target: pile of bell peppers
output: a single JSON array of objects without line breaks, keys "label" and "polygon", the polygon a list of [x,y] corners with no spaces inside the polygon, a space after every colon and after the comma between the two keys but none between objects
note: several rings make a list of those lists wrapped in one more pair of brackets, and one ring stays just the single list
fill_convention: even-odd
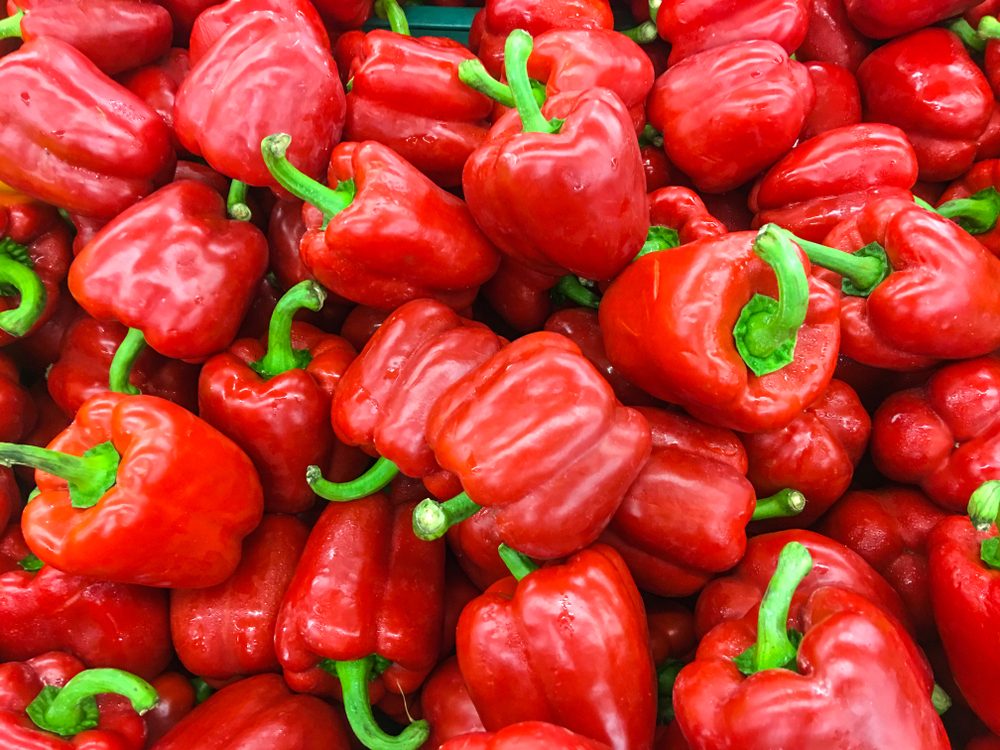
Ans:
[{"label": "pile of bell peppers", "polygon": [[[428,0],[430,8],[395,0],[8,0],[0,30],[0,750],[776,750],[991,750],[1000,741],[1000,0]],[[422,18],[472,17],[467,37],[421,35]]]}]

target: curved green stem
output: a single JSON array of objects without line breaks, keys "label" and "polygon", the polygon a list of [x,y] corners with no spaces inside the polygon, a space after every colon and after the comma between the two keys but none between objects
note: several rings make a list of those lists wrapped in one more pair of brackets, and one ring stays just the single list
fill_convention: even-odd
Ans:
[{"label": "curved green stem", "polygon": [[561,277],[551,293],[557,301],[566,300],[578,305],[595,309],[599,308],[601,297],[590,288],[582,283],[579,277],[572,275],[566,275]]},{"label": "curved green stem", "polygon": [[316,311],[321,309],[326,298],[326,292],[320,284],[312,280],[305,280],[293,286],[278,300],[269,324],[267,351],[261,359],[251,364],[251,368],[266,380],[289,370],[299,368],[305,368],[311,360],[308,350],[297,350],[292,347],[291,330],[294,316],[301,309]]},{"label": "curved green stem", "polygon": [[985,16],[980,21],[976,30],[977,34],[985,40],[994,39],[1000,39],[1000,23],[995,16]]},{"label": "curved green stem", "polygon": [[26,714],[41,729],[64,736],[72,736],[98,725],[99,717],[95,696],[112,693],[125,696],[140,715],[154,707],[158,700],[158,694],[152,685],[135,675],[121,670],[100,668],[82,671],[68,681],[64,687],[46,686],[25,709]]},{"label": "curved green stem", "polygon": [[140,394],[140,390],[129,382],[132,370],[136,361],[145,349],[147,344],[142,331],[134,328],[129,328],[125,337],[117,349],[109,370],[109,387],[112,392],[134,395]]},{"label": "curved green stem", "polygon": [[960,17],[948,24],[948,29],[958,37],[966,48],[974,53],[981,53],[985,51],[986,41],[967,21]]},{"label": "curved green stem", "polygon": [[831,270],[844,277],[842,291],[849,296],[868,297],[887,276],[893,271],[883,247],[877,243],[871,243],[852,253],[842,251],[817,243],[799,238],[786,231],[787,235],[799,245],[813,264]]},{"label": "curved green stem", "polygon": [[515,579],[519,581],[534,571],[538,570],[539,566],[527,556],[503,543],[498,546],[498,553],[501,559]]},{"label": "curved green stem", "polygon": [[18,12],[6,18],[0,20],[0,39],[7,38],[22,37],[21,22],[24,15],[24,11],[18,11]]},{"label": "curved green stem", "polygon": [[391,30],[396,33],[403,35],[410,36],[411,34],[408,21],[404,11],[397,0],[376,0],[376,9],[388,20]]},{"label": "curved green stem", "polygon": [[657,27],[654,20],[650,20],[633,27],[618,31],[628,37],[638,44],[642,45],[651,43],[658,38]]},{"label": "curved green stem", "polygon": [[747,365],[758,377],[781,369],[793,361],[798,332],[805,320],[809,302],[809,286],[805,271],[797,252],[783,230],[772,224],[766,224],[759,232],[754,242],[754,252],[771,266],[777,278],[778,300],[757,293],[743,308],[733,331],[736,348]]},{"label": "curved green stem", "polygon": [[987,531],[997,520],[997,516],[1000,511],[1000,480],[988,480],[982,484],[971,494],[967,509],[968,514],[975,528],[980,531]]},{"label": "curved green stem", "polygon": [[319,466],[312,465],[307,468],[306,475],[306,480],[313,492],[323,499],[336,502],[348,501],[365,497],[379,491],[389,484],[400,471],[395,464],[384,457],[380,457],[371,468],[359,477],[347,482],[332,482],[325,479]]},{"label": "curved green stem", "polygon": [[340,183],[335,190],[327,187],[307,176],[291,164],[286,157],[287,151],[291,141],[291,136],[283,132],[266,136],[261,143],[261,151],[266,166],[273,177],[288,192],[318,208],[323,213],[325,223],[350,205],[355,195],[355,187],[353,179]]},{"label": "curved green stem", "polygon": [[72,507],[77,508],[89,508],[96,504],[104,494],[115,484],[120,456],[112,443],[108,441],[94,446],[80,456],[73,455],[35,446],[0,442],[0,466],[24,465],[32,467],[61,478],[67,481]]},{"label": "curved green stem", "polygon": [[929,203],[915,194],[913,194],[913,202],[920,207],[924,209],[933,213],[937,213],[937,209]]},{"label": "curved green stem", "polygon": [[458,76],[460,81],[471,88],[507,107],[515,107],[513,95],[510,87],[490,75],[479,59],[468,59],[458,65]]},{"label": "curved green stem", "polygon": [[807,548],[799,542],[790,542],[781,550],[776,568],[761,602],[758,617],[757,642],[734,660],[740,671],[747,675],[770,669],[787,668],[795,662],[797,654],[797,646],[789,637],[787,621],[792,599],[796,589],[812,568],[812,558]]},{"label": "curved green stem", "polygon": [[533,48],[533,40],[529,33],[521,29],[515,29],[508,37],[505,44],[505,70],[515,105],[521,118],[523,132],[558,133],[562,124],[561,120],[547,120],[543,115],[534,94],[527,71],[527,62]]},{"label": "curved green stem", "polygon": [[216,692],[203,678],[195,677],[190,680],[195,692],[195,701],[196,705],[204,702]]},{"label": "curved green stem", "polygon": [[480,505],[474,502],[464,491],[444,502],[439,502],[427,497],[414,508],[413,517],[413,528],[415,536],[426,541],[432,541],[444,536],[450,527],[459,523],[469,518],[481,509]]},{"label": "curved green stem", "polygon": [[784,518],[797,515],[803,511],[806,505],[806,498],[802,493],[796,490],[786,488],[768,497],[758,499],[751,520],[756,521],[779,518]]},{"label": "curved green stem", "polygon": [[993,187],[989,187],[966,198],[952,200],[945,203],[935,209],[937,213],[952,220],[968,232],[975,235],[985,233],[994,229],[1000,216],[1000,193]]},{"label": "curved green stem", "polygon": [[227,198],[227,213],[233,220],[244,221],[250,221],[252,217],[251,211],[246,201],[248,186],[244,182],[234,179],[231,183]]},{"label": "curved green stem", "polygon": [[633,260],[633,262],[646,255],[657,252],[669,249],[673,249],[680,246],[680,242],[679,235],[676,229],[663,225],[652,225],[648,230],[646,239],[642,247]]},{"label": "curved green stem", "polygon": [[23,336],[33,327],[45,310],[47,295],[45,288],[38,274],[33,270],[27,248],[7,237],[0,240],[0,284],[8,285],[16,291],[20,298],[18,306],[0,313],[0,329],[15,337]]}]

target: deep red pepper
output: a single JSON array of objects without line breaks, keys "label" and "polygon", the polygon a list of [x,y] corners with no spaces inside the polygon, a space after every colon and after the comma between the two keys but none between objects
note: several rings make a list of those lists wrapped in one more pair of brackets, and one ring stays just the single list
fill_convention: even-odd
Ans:
[{"label": "deep red pepper", "polygon": [[697,641],[694,630],[694,620],[693,613],[683,605],[674,600],[663,599],[648,597],[645,602],[651,649],[655,664],[662,664],[665,660],[685,657],[692,653]]},{"label": "deep red pepper", "polygon": [[976,5],[980,0],[929,0],[925,2],[914,3],[903,0],[843,0],[851,24],[864,35],[877,39],[891,39],[960,14]]},{"label": "deep red pepper", "polygon": [[558,277],[544,273],[540,273],[525,266],[508,256],[503,256],[496,274],[482,287],[483,295],[502,319],[516,331],[522,333],[538,330],[542,328],[553,307],[550,291],[557,283]]},{"label": "deep red pepper", "polygon": [[447,740],[471,733],[485,731],[461,674],[456,657],[453,656],[440,664],[425,682],[420,694],[420,705],[432,731],[425,746],[436,749]]},{"label": "deep red pepper", "polygon": [[164,672],[150,682],[159,696],[155,707],[143,715],[143,720],[146,726],[146,735],[147,747],[155,743],[195,707],[196,693],[192,680],[178,672]]},{"label": "deep red pepper", "polygon": [[[1000,159],[991,158],[985,161],[980,161],[958,179],[947,187],[937,202],[939,209],[953,201],[958,201],[969,198],[989,188],[1000,189]],[[975,233],[976,239],[996,256],[1000,258],[1000,229],[994,223],[993,227],[984,232],[980,231]]]},{"label": "deep red pepper", "polygon": [[[0,441],[15,442],[25,438],[36,423],[38,412],[31,394],[21,383],[21,379],[15,361],[4,354],[0,354]],[[0,530],[5,526],[0,524]]]},{"label": "deep red pepper", "polygon": [[221,4],[221,0],[158,0],[158,4],[166,8],[170,15],[173,23],[174,39],[175,45],[183,47],[188,46],[190,35],[196,20],[206,9]]},{"label": "deep red pepper", "polygon": [[169,50],[163,58],[154,64],[139,68],[120,78],[120,83],[148,104],[153,110],[157,112],[171,131],[174,146],[180,149],[180,143],[174,130],[174,106],[177,93],[184,79],[190,71],[190,61],[187,49],[174,48]]},{"label": "deep red pepper", "polygon": [[509,725],[494,733],[478,732],[451,739],[441,745],[440,750],[607,750],[609,745],[585,737],[557,725],[538,721],[526,721]]},{"label": "deep red pepper", "polygon": [[848,19],[844,0],[813,0],[810,4],[806,36],[796,53],[797,58],[804,61],[822,61],[842,66],[853,73],[872,50],[873,44],[853,27]]},{"label": "deep red pepper", "polygon": [[[196,63],[207,54],[216,43],[231,28],[245,21],[252,14],[263,14],[276,24],[291,22],[293,28],[302,28],[308,36],[322,42],[328,47],[329,35],[313,4],[302,0],[241,0],[241,2],[216,2],[199,13],[191,33],[189,52],[192,64]],[[200,0],[184,0],[188,2],[195,2]]]},{"label": "deep red pepper", "polygon": [[373,0],[313,0],[313,3],[323,19],[334,31],[341,31],[360,28],[371,16],[373,9]]},{"label": "deep red pepper", "polygon": [[507,575],[509,571],[497,552],[502,540],[495,516],[483,513],[478,513],[448,530],[447,539],[449,547],[461,568],[482,592]]},{"label": "deep red pepper", "polygon": [[822,62],[813,62],[805,64],[816,93],[815,104],[807,116],[800,135],[801,142],[827,131],[860,123],[862,118],[861,100],[857,80],[847,69],[830,63]]}]

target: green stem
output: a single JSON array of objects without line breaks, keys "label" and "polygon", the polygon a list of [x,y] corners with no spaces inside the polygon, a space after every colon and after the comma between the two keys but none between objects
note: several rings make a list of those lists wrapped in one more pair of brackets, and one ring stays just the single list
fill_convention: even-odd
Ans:
[{"label": "green stem", "polygon": [[871,243],[852,253],[846,252],[817,243],[802,239],[787,232],[785,233],[802,248],[812,264],[831,270],[844,277],[842,291],[849,296],[868,297],[888,276],[892,270],[883,247],[877,243]]},{"label": "green stem", "polygon": [[960,17],[953,21],[948,25],[948,29],[954,33],[960,40],[966,48],[975,53],[981,53],[985,51],[986,41],[967,21]]},{"label": "green stem", "polygon": [[30,553],[18,561],[18,566],[23,570],[27,572],[38,572],[44,565],[43,561],[35,555]]},{"label": "green stem", "polygon": [[282,132],[265,137],[261,143],[261,151],[266,166],[273,177],[285,190],[316,207],[323,213],[325,223],[352,203],[355,193],[354,180],[348,180],[340,183],[336,189],[332,189],[312,179],[293,166],[286,158],[287,150],[291,142],[291,136]]},{"label": "green stem", "polygon": [[954,221],[965,230],[974,235],[986,233],[994,229],[1000,216],[1000,193],[992,186],[965,198],[949,201],[936,208],[936,212]]},{"label": "green stem", "polygon": [[933,213],[937,213],[937,209],[925,200],[914,194],[913,197],[913,202],[920,207],[924,209]]},{"label": "green stem", "polygon": [[24,11],[18,11],[17,13],[1,20],[0,21],[0,39],[7,38],[22,37],[21,25],[21,21],[24,15]]},{"label": "green stem", "polygon": [[342,686],[344,708],[350,725],[355,735],[362,745],[371,750],[415,750],[427,740],[430,732],[428,723],[424,720],[414,721],[397,736],[387,735],[375,721],[369,699],[368,684],[372,676],[377,657],[371,655],[361,659],[346,661],[325,662],[320,665],[326,670],[333,669]]},{"label": "green stem", "polygon": [[754,242],[754,252],[772,267],[777,278],[778,300],[757,293],[744,307],[733,330],[736,348],[747,365],[758,377],[781,369],[793,361],[798,332],[805,320],[809,303],[809,286],[805,271],[798,254],[785,232],[773,224],[766,224],[759,232]]},{"label": "green stem", "polygon": [[952,701],[950,697],[944,689],[939,684],[935,683],[932,690],[931,699],[932,705],[938,715],[942,715],[948,711],[952,705]]},{"label": "green stem", "polygon": [[444,502],[439,502],[427,497],[414,508],[413,517],[413,526],[414,534],[420,539],[427,541],[432,541],[444,536],[450,527],[459,523],[469,518],[481,509],[480,505],[474,502],[464,491]]},{"label": "green stem", "polygon": [[158,694],[152,685],[135,675],[121,670],[101,668],[82,671],[68,681],[64,687],[46,686],[25,709],[26,714],[41,729],[64,736],[72,736],[98,725],[99,717],[95,696],[112,693],[126,697],[138,713],[142,714],[154,707],[158,700]]},{"label": "green stem", "polygon": [[203,678],[195,677],[190,680],[195,692],[195,703],[200,704],[204,702],[216,692]]},{"label": "green stem", "polygon": [[0,284],[9,285],[15,289],[20,298],[18,306],[0,313],[0,328],[12,336],[19,337],[25,335],[35,324],[45,310],[47,295],[45,288],[39,276],[31,267],[31,261],[26,247],[15,242],[8,237],[0,240]]},{"label": "green stem", "polygon": [[533,48],[533,40],[529,33],[521,29],[515,29],[508,37],[505,44],[505,70],[515,105],[521,118],[523,132],[558,133],[562,124],[561,120],[547,120],[543,115],[534,94],[527,71],[527,62]]},{"label": "green stem", "polygon": [[669,249],[673,249],[680,246],[680,241],[678,231],[672,228],[664,225],[652,225],[648,230],[646,239],[642,247],[633,260],[633,262],[646,255],[657,252]]},{"label": "green stem", "polygon": [[479,59],[468,59],[458,65],[458,76],[460,81],[471,88],[507,107],[515,107],[513,94],[510,88],[489,74]]},{"label": "green stem", "polygon": [[756,521],[779,518],[785,518],[797,515],[803,511],[806,506],[806,499],[802,493],[796,490],[786,488],[768,497],[758,499],[751,520]]},{"label": "green stem", "polygon": [[980,553],[980,557],[983,563],[993,570],[1000,570],[1000,537],[991,537],[981,542]]},{"label": "green stem", "polygon": [[640,45],[648,44],[658,39],[657,27],[654,20],[650,20],[633,27],[618,31]]},{"label": "green stem", "polygon": [[73,455],[35,446],[0,442],[0,466],[24,465],[32,467],[67,480],[71,503],[74,508],[89,508],[96,504],[104,494],[115,484],[120,457],[113,444],[109,441],[93,446],[81,456]]},{"label": "green stem", "polygon": [[376,6],[387,19],[391,30],[396,33],[403,35],[410,36],[411,34],[408,21],[404,11],[397,0],[376,0]]},{"label": "green stem", "polygon": [[639,136],[639,141],[641,146],[646,146],[650,145],[659,148],[663,146],[664,142],[663,134],[659,131],[650,123],[646,123],[642,131]]},{"label": "green stem", "polygon": [[666,725],[673,721],[675,717],[672,701],[672,695],[675,682],[680,671],[686,663],[678,659],[667,659],[657,668],[658,698],[657,724]]},{"label": "green stem", "polygon": [[770,669],[787,668],[796,661],[797,647],[789,637],[787,621],[792,599],[796,589],[812,568],[812,558],[807,548],[799,542],[791,542],[782,549],[777,562],[777,566],[761,602],[758,617],[757,642],[734,660],[740,671],[747,675]]},{"label": "green stem", "polygon": [[567,300],[578,305],[595,309],[599,308],[601,297],[588,287],[583,284],[579,277],[572,275],[564,275],[552,290],[552,295],[558,300]]},{"label": "green stem", "polygon": [[267,351],[261,359],[251,364],[251,368],[266,380],[292,369],[304,369],[312,359],[308,350],[299,350],[292,348],[291,331],[294,316],[302,309],[317,311],[321,309],[326,298],[326,293],[322,286],[313,280],[305,280],[295,285],[282,296],[277,303],[269,323]]},{"label": "green stem", "polygon": [[227,213],[233,219],[239,221],[250,221],[252,217],[251,211],[246,202],[248,187],[244,182],[237,180],[233,180],[230,185],[227,200]]},{"label": "green stem", "polygon": [[977,28],[977,34],[985,40],[996,39],[1000,39],[1000,23],[995,16],[985,16],[980,21]]},{"label": "green stem", "polygon": [[315,494],[324,499],[336,502],[355,500],[372,494],[379,491],[389,484],[400,471],[395,464],[384,457],[380,457],[370,469],[356,479],[346,482],[332,482],[325,479],[319,466],[312,465],[307,468],[306,475],[307,482]]},{"label": "green stem", "polygon": [[539,566],[527,556],[503,543],[498,546],[498,554],[510,572],[518,582],[534,571],[538,570]]},{"label": "green stem", "polygon": [[109,387],[112,392],[134,395],[140,394],[140,390],[129,382],[131,373],[136,361],[145,349],[147,344],[142,331],[134,328],[129,328],[125,337],[117,349],[109,370]]},{"label": "green stem", "polygon": [[968,514],[975,528],[979,531],[988,531],[996,521],[998,513],[1000,513],[1000,480],[989,480],[980,485],[971,495],[967,508]]}]

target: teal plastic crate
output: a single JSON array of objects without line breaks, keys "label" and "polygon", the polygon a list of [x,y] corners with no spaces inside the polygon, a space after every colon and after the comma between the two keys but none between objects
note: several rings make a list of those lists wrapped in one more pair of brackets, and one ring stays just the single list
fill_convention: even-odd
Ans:
[{"label": "teal plastic crate", "polygon": [[[468,45],[468,34],[473,19],[479,8],[473,7],[449,7],[422,5],[406,5],[404,8],[412,36],[435,36],[451,38]],[[364,30],[381,29],[389,29],[389,23],[384,19],[373,16],[364,26]]]}]

